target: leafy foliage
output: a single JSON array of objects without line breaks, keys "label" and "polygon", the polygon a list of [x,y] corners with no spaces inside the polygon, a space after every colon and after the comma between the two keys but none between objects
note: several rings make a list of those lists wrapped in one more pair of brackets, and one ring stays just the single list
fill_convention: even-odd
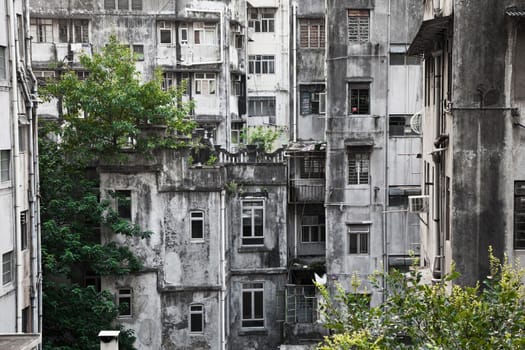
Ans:
[{"label": "leafy foliage", "polygon": [[247,144],[254,144],[260,147],[266,152],[272,151],[275,142],[283,133],[283,129],[277,127],[258,126],[254,127],[245,128],[244,133],[247,137],[242,137],[247,139]]},{"label": "leafy foliage", "polygon": [[[107,162],[122,160],[123,151],[150,154],[156,147],[178,147],[185,144],[184,136],[191,132],[194,124],[185,118],[192,104],[182,104],[180,90],[162,91],[159,72],[153,81],[142,83],[136,71],[132,54],[112,37],[102,53],[91,57],[83,56],[80,61],[89,72],[89,77],[80,81],[73,72],[65,73],[61,80],[48,83],[43,91],[45,98],[61,100],[62,114],[60,120],[41,123],[39,144],[40,158],[40,185],[42,228],[42,259],[44,275],[43,295],[44,309],[44,348],[50,350],[99,349],[98,331],[105,329],[114,329],[118,308],[111,293],[86,285],[83,277],[87,274],[96,276],[123,275],[141,270],[141,262],[128,247],[100,241],[100,229],[130,237],[147,238],[151,233],[121,218],[112,207],[112,200],[100,200],[96,163],[102,159]],[[121,349],[133,349],[133,331],[122,329],[119,341]],[[162,135],[148,131],[154,127],[163,131]]]},{"label": "leafy foliage", "polygon": [[[492,274],[482,283],[474,287],[465,287],[454,285],[447,287],[447,283],[457,278],[459,274],[455,271],[446,277],[443,283],[428,285],[421,284],[421,273],[416,268],[407,275],[394,271],[386,276],[388,290],[385,302],[378,306],[370,308],[357,293],[347,293],[339,287],[335,297],[331,299],[325,286],[318,286],[325,302],[322,309],[327,318],[327,327],[336,333],[326,338],[324,342],[317,347],[321,350],[368,349],[519,349],[525,348],[525,289],[521,281],[525,274],[525,270],[514,268],[507,260],[502,263],[491,255]],[[378,277],[384,277],[380,274],[372,278],[374,284],[378,286]]]}]

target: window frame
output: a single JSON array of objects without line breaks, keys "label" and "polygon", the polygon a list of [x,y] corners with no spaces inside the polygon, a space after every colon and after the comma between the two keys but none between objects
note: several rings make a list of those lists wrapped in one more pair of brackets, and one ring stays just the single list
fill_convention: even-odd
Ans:
[{"label": "window frame", "polygon": [[275,74],[275,55],[267,55],[258,54],[254,55],[248,55],[248,74],[262,75],[271,74]]},{"label": "window frame", "polygon": [[253,29],[254,33],[275,33],[275,26],[276,8],[264,7],[257,8],[253,7],[248,9],[248,27]]},{"label": "window frame", "polygon": [[302,115],[321,115],[326,114],[326,84],[322,83],[317,83],[315,84],[301,84],[299,87],[299,113]]},{"label": "window frame", "polygon": [[[253,329],[254,328],[260,329],[265,327],[265,314],[264,291],[264,282],[254,281],[250,282],[242,283],[241,294],[241,327]],[[250,310],[246,310],[249,311],[249,318],[245,318],[245,307],[245,294],[250,296]],[[262,304],[258,308],[256,305],[256,299],[255,297],[256,293],[261,293],[260,300]],[[261,309],[262,317],[257,317],[255,309]]]},{"label": "window frame", "polygon": [[11,150],[9,149],[4,149],[0,150],[0,183],[9,183],[11,180],[11,170],[12,166],[11,155]]},{"label": "window frame", "polygon": [[[324,18],[319,18],[315,19],[299,19],[299,47],[303,49],[321,49],[325,48],[325,25]],[[312,36],[317,37],[317,45],[312,44]],[[312,33],[312,28],[316,28],[317,33]]]},{"label": "window frame", "polygon": [[347,39],[349,43],[365,43],[370,42],[370,9],[347,9]]},{"label": "window frame", "polygon": [[[348,82],[347,87],[347,101],[348,109],[347,114],[352,116],[367,115],[371,115],[371,100],[370,95],[371,91],[369,82],[361,83]],[[366,102],[361,100],[362,98],[366,98]],[[361,108],[361,102],[365,103]],[[354,92],[357,92],[357,96],[354,95]],[[354,106],[356,109],[354,113]]]},{"label": "window frame", "polygon": [[131,47],[134,57],[136,61],[144,61],[144,44],[132,44]]},{"label": "window frame", "polygon": [[0,45],[0,80],[6,80],[8,79],[7,72],[7,68],[6,57],[7,47],[2,45]]},{"label": "window frame", "polygon": [[[325,215],[303,215],[301,219],[301,244],[317,244],[326,242],[326,232]],[[313,238],[314,235],[312,231],[313,226],[317,228],[317,238],[315,241]],[[308,228],[308,234],[307,232],[308,239],[305,240],[305,235],[304,228]],[[313,218],[311,223],[305,223],[305,218]],[[312,221],[318,221],[315,223]]]},{"label": "window frame", "polygon": [[240,145],[245,143],[244,140],[244,132],[245,124],[242,122],[233,122],[231,123],[230,136],[231,144],[234,145]]},{"label": "window frame", "polygon": [[28,223],[29,225],[28,218],[28,210],[24,210],[20,212],[20,223],[21,249],[22,251],[27,249],[28,248],[28,244],[29,236],[28,237],[29,230]]},{"label": "window frame", "polygon": [[2,285],[4,286],[14,281],[14,273],[13,269],[14,265],[14,251],[12,250],[2,254]]},{"label": "window frame", "polygon": [[[264,246],[265,242],[265,234],[266,204],[266,200],[263,198],[253,197],[255,198],[245,198],[241,200],[241,230],[240,232],[241,246]],[[257,235],[257,227],[260,226],[255,223],[257,216],[255,211],[260,211],[258,210],[262,211],[261,214],[262,221],[261,228],[262,235]],[[244,226],[244,218],[250,218],[250,230],[249,235],[245,235]],[[244,203],[248,203],[251,202],[257,202],[260,204],[253,204],[249,205]],[[249,217],[245,211],[250,211]]]},{"label": "window frame", "polygon": [[[513,214],[514,218],[513,247],[516,250],[525,250],[525,181],[514,181],[514,203]],[[517,229],[522,225],[523,229]]]},{"label": "window frame", "polygon": [[[204,333],[205,322],[205,318],[204,305],[200,303],[194,303],[190,304],[188,309],[189,317],[188,315],[189,323],[188,321],[189,327],[189,331],[190,335],[199,335]],[[196,331],[195,332],[192,328],[193,324],[193,316],[195,315],[200,315],[201,321],[200,319],[201,329]],[[194,308],[200,308],[200,311],[194,310],[191,309]]]},{"label": "window frame", "polygon": [[[370,225],[364,224],[348,224],[347,227],[347,255],[370,255]],[[352,251],[352,236],[355,236],[355,241],[356,245],[355,248],[355,252]],[[363,249],[363,241],[366,241],[366,245]]]},{"label": "window frame", "polygon": [[[205,215],[204,211],[200,210],[191,210],[189,214],[190,222],[190,240],[193,242],[201,242],[205,240],[204,235],[205,237],[205,227],[204,223],[205,219]],[[195,222],[200,222],[201,228],[201,236],[199,237],[194,237],[194,230],[193,223]],[[199,213],[200,217],[197,215]]]},{"label": "window frame", "polygon": [[300,158],[300,179],[325,179],[326,175],[326,158],[322,156],[315,156],[305,155]]},{"label": "window frame", "polygon": [[195,95],[217,95],[216,73],[194,73],[194,91]]},{"label": "window frame", "polygon": [[[116,195],[115,198],[115,210],[117,213],[119,218],[130,221],[131,222],[133,218],[133,193],[131,190],[127,189],[119,189],[115,190]],[[125,216],[121,216],[121,215],[120,198],[121,198],[124,197],[126,201],[129,198],[129,217]],[[125,204],[127,208],[128,204]],[[124,209],[124,207],[121,208]]]},{"label": "window frame", "polygon": [[253,96],[248,98],[248,117],[276,117],[276,96]]},{"label": "window frame", "polygon": [[53,43],[53,20],[48,18],[30,18],[30,32],[34,43]]},{"label": "window frame", "polygon": [[[119,309],[118,319],[119,318],[132,318],[133,316],[133,289],[130,287],[121,287],[117,289],[117,305],[120,310],[120,306],[122,302],[121,299],[129,299],[128,306],[129,310],[129,314],[122,314]],[[122,292],[124,291],[129,291],[128,293]]]},{"label": "window frame", "polygon": [[[189,43],[189,32],[188,25],[186,24],[182,24],[180,25],[179,26],[179,41],[180,45],[188,45]],[[185,39],[183,39],[183,36],[185,36]],[[185,33],[185,35],[182,34]]]},{"label": "window frame", "polygon": [[[166,45],[168,46],[173,44],[173,23],[168,21],[159,21],[158,24],[158,44],[163,46]],[[163,40],[162,32],[168,32],[169,34],[169,41],[165,42]]]},{"label": "window frame", "polygon": [[[369,185],[370,183],[371,150],[370,147],[348,147],[347,152],[347,185],[351,186],[360,185]],[[355,174],[355,181],[351,176]],[[352,161],[356,163],[352,167]],[[366,164],[362,164],[365,160]],[[351,168],[355,168],[355,170]]]}]

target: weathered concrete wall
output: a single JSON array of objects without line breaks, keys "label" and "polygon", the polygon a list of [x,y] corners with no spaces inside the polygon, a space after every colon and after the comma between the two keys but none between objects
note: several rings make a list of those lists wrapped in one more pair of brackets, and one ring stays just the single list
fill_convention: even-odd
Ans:
[{"label": "weathered concrete wall", "polygon": [[[452,259],[456,262],[458,271],[462,273],[459,283],[473,284],[475,280],[484,278],[489,273],[488,245],[492,246],[496,256],[502,257],[504,246],[504,233],[507,229],[504,219],[503,204],[505,195],[504,184],[507,180],[506,169],[508,169],[507,147],[504,142],[506,137],[505,112],[496,110],[461,110],[460,107],[475,107],[482,106],[493,107],[505,105],[505,65],[506,37],[503,2],[483,1],[458,1],[454,3],[453,94],[452,98],[454,105],[454,123],[453,158],[454,177],[452,187],[454,194],[452,201],[453,208],[452,235],[451,243],[453,248]],[[484,28],[483,32],[474,28]]]}]

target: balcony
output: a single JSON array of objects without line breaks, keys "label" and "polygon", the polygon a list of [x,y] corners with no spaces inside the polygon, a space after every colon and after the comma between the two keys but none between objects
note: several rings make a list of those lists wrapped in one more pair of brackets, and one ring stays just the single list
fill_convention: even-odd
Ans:
[{"label": "balcony", "polygon": [[289,203],[323,203],[325,199],[325,179],[294,179],[290,181],[289,196]]}]

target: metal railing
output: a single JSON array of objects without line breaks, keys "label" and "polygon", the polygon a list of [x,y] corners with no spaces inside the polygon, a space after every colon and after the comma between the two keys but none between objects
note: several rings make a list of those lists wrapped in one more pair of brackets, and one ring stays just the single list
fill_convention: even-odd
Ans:
[{"label": "metal railing", "polygon": [[289,195],[289,203],[309,203],[316,202],[321,203],[325,201],[325,184],[324,179],[318,179],[314,180],[306,179],[296,179],[290,180]]},{"label": "metal railing", "polygon": [[286,323],[315,323],[318,319],[318,299],[316,295],[316,286],[287,285],[286,288]]}]

